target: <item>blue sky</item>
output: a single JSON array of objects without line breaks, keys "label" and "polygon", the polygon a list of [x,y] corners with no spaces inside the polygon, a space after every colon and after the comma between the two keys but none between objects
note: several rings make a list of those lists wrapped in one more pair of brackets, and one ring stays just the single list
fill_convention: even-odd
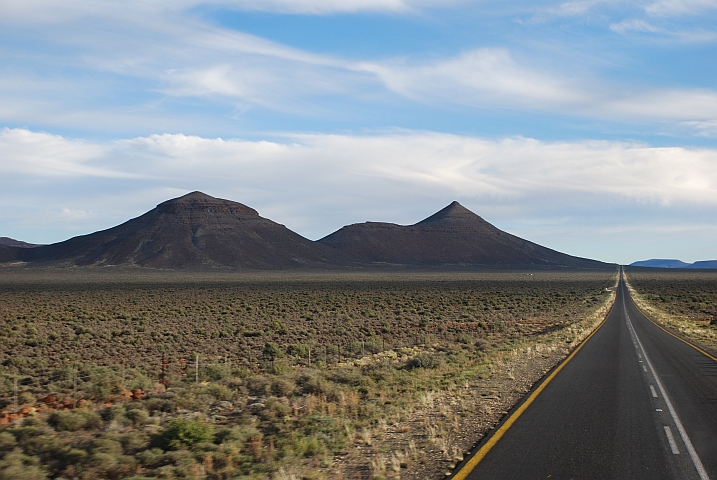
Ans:
[{"label": "blue sky", "polygon": [[242,202],[309,238],[317,239],[347,224],[369,220],[413,224],[456,199],[503,230],[571,254],[624,263],[647,258],[679,258],[685,261],[717,258],[717,54],[717,0],[520,2],[404,0],[105,1],[5,0],[0,23],[0,235],[44,244],[109,227],[145,212],[163,200],[195,190]]}]

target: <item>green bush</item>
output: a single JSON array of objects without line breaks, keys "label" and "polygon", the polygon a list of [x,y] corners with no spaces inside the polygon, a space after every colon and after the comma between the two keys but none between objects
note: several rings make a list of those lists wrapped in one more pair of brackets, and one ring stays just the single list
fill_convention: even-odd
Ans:
[{"label": "green bush", "polygon": [[275,395],[280,397],[289,396],[293,393],[296,387],[294,383],[289,380],[281,378],[278,378],[272,383],[271,388],[271,392]]},{"label": "green bush", "polygon": [[22,453],[19,448],[7,454],[0,462],[0,480],[43,480],[47,478],[47,474],[38,467],[39,462],[39,458],[32,456],[28,456]]},{"label": "green bush", "polygon": [[125,412],[125,417],[130,420],[133,424],[138,426],[146,424],[149,418],[149,414],[145,410],[139,409],[132,409]]},{"label": "green bush", "polygon": [[411,359],[406,363],[406,368],[409,369],[421,368],[428,369],[434,369],[439,367],[442,363],[441,359],[435,355],[426,353],[422,353]]},{"label": "green bush", "polygon": [[203,376],[212,381],[216,381],[231,377],[232,373],[231,365],[223,363],[213,364],[207,365],[203,372]]},{"label": "green bush", "polygon": [[299,377],[297,382],[304,394],[315,394],[328,393],[330,386],[327,381],[322,378],[318,373],[311,372],[303,374]]},{"label": "green bush", "polygon": [[99,427],[101,424],[100,416],[93,412],[78,410],[79,411],[65,412],[54,412],[48,419],[47,423],[58,431],[76,431],[82,429],[90,429]]},{"label": "green bush", "polygon": [[159,445],[166,450],[178,450],[185,447],[190,447],[198,443],[214,441],[214,430],[213,425],[197,420],[176,418],[169,422],[169,426],[161,435],[158,440]]},{"label": "green bush", "polygon": [[17,444],[15,437],[11,433],[7,432],[0,432],[0,452],[12,450]]}]

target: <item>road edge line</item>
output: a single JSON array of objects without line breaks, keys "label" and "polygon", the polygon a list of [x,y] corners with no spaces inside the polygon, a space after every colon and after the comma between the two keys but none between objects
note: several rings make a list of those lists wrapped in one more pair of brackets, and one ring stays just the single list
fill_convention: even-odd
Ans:
[{"label": "road edge line", "polygon": [[633,300],[633,304],[638,311],[647,319],[656,326],[665,332],[677,339],[688,345],[699,352],[716,362],[717,362],[717,358],[708,352],[687,340],[679,336],[668,330],[650,317],[646,312],[641,309],[637,303]]},{"label": "road edge line", "polygon": [[708,475],[681,421],[670,399],[668,394],[661,381],[657,372],[649,359],[649,357],[637,333],[625,308],[625,314],[628,326],[634,336],[648,366],[662,395],[669,412],[687,450],[695,468],[701,480],[710,480]]},{"label": "road edge line", "polygon": [[617,295],[615,300],[606,314],[602,322],[572,351],[570,355],[557,366],[553,370],[549,375],[542,380],[540,384],[500,426],[489,436],[485,442],[455,474],[450,477],[451,480],[464,480],[476,467],[509,429],[512,425],[533,402],[542,391],[563,368],[578,352],[590,339],[594,335],[601,329],[610,315],[616,303]]}]

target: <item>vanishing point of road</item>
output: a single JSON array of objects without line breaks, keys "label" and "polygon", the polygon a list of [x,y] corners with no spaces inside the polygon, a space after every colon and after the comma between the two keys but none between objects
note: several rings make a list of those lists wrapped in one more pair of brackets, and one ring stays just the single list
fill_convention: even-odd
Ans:
[{"label": "vanishing point of road", "polygon": [[478,447],[476,454],[466,460],[454,475],[454,479],[684,479],[717,480],[717,359],[694,348],[651,322],[634,305],[621,275],[615,303],[605,322],[553,376],[549,375],[513,411]]}]

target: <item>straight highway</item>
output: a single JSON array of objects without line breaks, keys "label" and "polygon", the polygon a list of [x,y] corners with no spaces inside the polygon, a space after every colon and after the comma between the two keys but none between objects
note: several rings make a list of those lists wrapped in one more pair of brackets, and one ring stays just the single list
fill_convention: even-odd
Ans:
[{"label": "straight highway", "polygon": [[477,453],[467,459],[454,475],[453,479],[684,479],[717,480],[717,361],[655,325],[635,307],[621,275],[614,306],[604,323],[559,370],[553,377],[547,376],[524,400],[477,448]]}]

